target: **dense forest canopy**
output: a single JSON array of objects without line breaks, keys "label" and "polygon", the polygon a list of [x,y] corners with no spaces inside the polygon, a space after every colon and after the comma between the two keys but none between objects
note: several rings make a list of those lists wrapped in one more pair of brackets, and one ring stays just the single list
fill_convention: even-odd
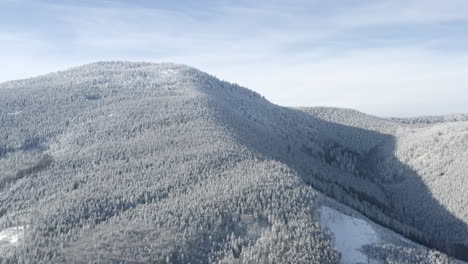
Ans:
[{"label": "dense forest canopy", "polygon": [[468,122],[463,118],[428,118],[410,120],[377,118],[352,110],[329,108],[287,108],[272,104],[259,94],[184,65],[122,62],[99,62],[30,79],[0,84],[0,230],[24,233],[15,247],[0,239],[0,260],[6,263],[133,263],[144,262],[169,263],[339,263],[341,255],[333,246],[333,235],[321,227],[319,217],[322,204],[339,208],[352,208],[373,221],[425,246],[397,243],[367,245],[363,251],[372,259],[384,259],[389,263],[456,263],[440,251],[462,259],[468,259],[468,178],[466,174],[468,135]]}]

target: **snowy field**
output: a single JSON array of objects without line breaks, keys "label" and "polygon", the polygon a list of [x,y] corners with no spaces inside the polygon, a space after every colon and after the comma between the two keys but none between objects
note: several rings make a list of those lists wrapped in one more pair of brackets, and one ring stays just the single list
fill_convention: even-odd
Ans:
[{"label": "snowy field", "polygon": [[380,241],[379,236],[372,226],[366,221],[346,215],[336,210],[326,206],[321,207],[321,217],[320,221],[323,228],[327,228],[333,235],[333,245],[342,255],[341,263],[345,264],[366,263],[378,263],[371,260],[368,262],[367,256],[361,252],[362,246]]}]

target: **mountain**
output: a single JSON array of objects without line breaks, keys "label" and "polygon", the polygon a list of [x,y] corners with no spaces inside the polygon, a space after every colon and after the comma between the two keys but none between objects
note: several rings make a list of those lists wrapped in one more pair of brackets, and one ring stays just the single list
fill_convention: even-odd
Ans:
[{"label": "mountain", "polygon": [[396,117],[390,118],[389,119],[397,122],[409,124],[427,124],[442,123],[453,122],[468,121],[468,114],[464,113],[460,113],[458,114],[454,114],[438,116],[426,116],[410,118],[400,118]]},{"label": "mountain", "polygon": [[[30,79],[0,84],[0,259],[7,263],[286,263],[338,263],[357,255],[376,262],[385,260],[391,263],[457,263],[451,256],[467,260],[468,242],[468,210],[465,144],[468,122],[444,122],[425,124],[373,117],[353,110],[330,108],[290,108],[274,105],[258,94],[184,65],[122,62],[99,62]],[[339,247],[343,233],[354,224],[377,230],[378,238],[364,242],[362,247]],[[337,213],[343,220],[334,226],[328,219]]]},{"label": "mountain", "polygon": [[[427,120],[440,120],[431,122],[413,122],[400,124],[393,118],[389,120],[371,117],[357,112],[351,117],[349,113],[354,111],[329,108],[305,108],[304,111],[314,116],[338,123],[367,129],[391,135],[391,140],[384,141],[375,146],[372,152],[378,158],[374,162],[378,168],[375,174],[383,180],[385,191],[391,198],[392,206],[397,213],[397,217],[400,221],[432,235],[422,240],[430,241],[430,246],[439,248],[465,259],[468,253],[467,243],[468,231],[467,193],[468,179],[466,172],[466,165],[468,161],[468,154],[465,149],[468,144],[468,123],[461,118],[454,121],[453,116],[420,118]],[[417,117],[411,120],[419,120]]]}]

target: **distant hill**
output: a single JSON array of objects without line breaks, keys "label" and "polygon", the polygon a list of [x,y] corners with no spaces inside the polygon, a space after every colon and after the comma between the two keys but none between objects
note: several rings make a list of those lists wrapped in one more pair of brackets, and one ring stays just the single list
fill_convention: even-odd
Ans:
[{"label": "distant hill", "polygon": [[396,117],[388,118],[390,120],[401,123],[408,124],[429,124],[440,123],[455,122],[459,122],[468,121],[468,114],[464,113],[458,113],[460,114],[455,114],[436,116],[426,116],[410,118],[400,118]]},{"label": "distant hill", "polygon": [[[352,208],[376,223],[413,240],[410,244],[391,234],[376,243],[370,241],[360,249],[368,258],[377,261],[386,258],[394,263],[457,263],[444,254],[427,248],[432,248],[462,259],[467,259],[468,239],[468,210],[466,166],[468,122],[424,125],[374,117],[352,110],[329,108],[287,108],[272,104],[259,94],[184,65],[122,62],[99,62],[30,79],[0,84],[0,257],[7,263],[146,263],[339,263],[342,257],[351,256],[335,245],[338,233],[329,230],[321,211],[351,214]],[[362,222],[353,220],[342,225]]]}]

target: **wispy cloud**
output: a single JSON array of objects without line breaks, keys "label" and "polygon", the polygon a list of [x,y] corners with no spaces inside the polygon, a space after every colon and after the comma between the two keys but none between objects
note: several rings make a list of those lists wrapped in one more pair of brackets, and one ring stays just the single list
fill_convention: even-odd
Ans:
[{"label": "wispy cloud", "polygon": [[[0,22],[0,60],[9,64],[9,69],[0,73],[0,81],[25,77],[45,71],[56,70],[63,66],[108,59],[171,61],[188,64],[259,91],[274,102],[285,105],[310,105],[319,104],[351,107],[372,113],[388,115],[397,114],[407,115],[459,111],[465,111],[462,106],[468,102],[450,103],[461,100],[459,94],[464,92],[463,85],[468,83],[466,77],[468,46],[464,31],[468,23],[468,2],[460,0],[437,1],[433,0],[355,1],[265,1],[200,1],[195,5],[189,1],[163,5],[149,1],[99,1],[91,3],[86,1],[42,1],[21,0],[0,2],[0,15],[4,15]],[[412,103],[417,103],[417,110],[406,107]],[[30,8],[35,10],[34,15],[28,16]],[[15,16],[7,14],[16,11]]]}]

